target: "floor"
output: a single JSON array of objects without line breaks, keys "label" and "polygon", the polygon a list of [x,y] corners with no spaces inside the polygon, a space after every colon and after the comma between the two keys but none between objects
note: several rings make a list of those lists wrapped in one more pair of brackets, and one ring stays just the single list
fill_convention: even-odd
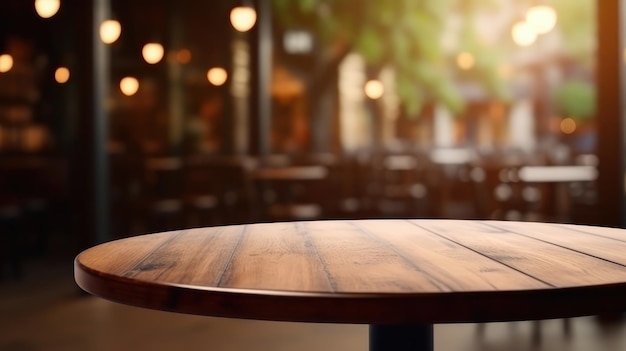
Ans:
[{"label": "floor", "polygon": [[[25,267],[25,274],[20,281],[0,281],[0,351],[75,350],[210,350],[233,351],[237,350],[280,351],[293,350],[360,351],[367,350],[367,326],[358,325],[311,324],[239,320],[192,316],[141,309],[117,304],[87,295],[74,285],[72,274],[72,259],[61,262],[30,262]],[[570,335],[564,331],[562,320],[542,321],[541,326],[541,340],[534,343],[533,322],[491,323],[480,326],[475,324],[437,325],[435,329],[435,349],[443,351],[520,351],[524,350],[575,351],[626,351],[626,322],[619,316],[609,322],[602,322],[596,317],[572,318]]]}]

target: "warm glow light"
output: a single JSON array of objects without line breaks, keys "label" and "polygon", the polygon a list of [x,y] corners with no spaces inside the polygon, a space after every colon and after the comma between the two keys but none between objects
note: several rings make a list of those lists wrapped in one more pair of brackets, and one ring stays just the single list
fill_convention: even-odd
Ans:
[{"label": "warm glow light", "polygon": [[115,20],[106,20],[101,23],[100,29],[100,36],[102,41],[106,44],[111,44],[115,42],[120,37],[122,28],[120,23]]},{"label": "warm glow light", "polygon": [[537,37],[537,33],[535,29],[525,22],[518,22],[513,26],[512,31],[512,36],[515,43],[520,46],[528,46],[532,44],[536,41]]},{"label": "warm glow light", "polygon": [[498,73],[501,78],[503,78],[507,79],[512,77],[514,73],[514,70],[512,66],[508,64],[503,64],[498,67]]},{"label": "warm glow light", "polygon": [[561,121],[560,125],[561,131],[565,134],[571,134],[575,132],[577,127],[576,122],[571,118],[565,118]]},{"label": "warm glow light", "polygon": [[34,6],[37,13],[40,17],[45,18],[49,18],[55,15],[58,11],[60,7],[60,0],[35,0]]},{"label": "warm glow light", "polygon": [[192,57],[191,51],[188,49],[180,49],[176,54],[176,58],[180,64],[186,64],[190,62]]},{"label": "warm glow light", "polygon": [[367,82],[366,82],[364,90],[367,97],[371,99],[379,99],[384,93],[384,87],[381,81],[377,80],[371,80]]},{"label": "warm glow light", "polygon": [[228,77],[227,71],[224,69],[220,67],[215,67],[210,69],[207,73],[207,78],[211,84],[216,85],[214,86],[219,86],[223,85],[226,81]]},{"label": "warm glow light", "polygon": [[124,77],[120,82],[120,89],[124,95],[129,96],[131,96],[138,92],[139,86],[139,82],[136,78],[132,77]]},{"label": "warm glow light", "polygon": [[539,6],[535,6],[531,8],[527,11],[526,18],[526,22],[539,34],[544,34],[549,32],[555,27],[557,20],[557,15],[555,11],[552,7],[544,5]]},{"label": "warm glow light", "polygon": [[1,55],[0,56],[0,73],[5,73],[11,70],[13,66],[13,59],[11,55],[7,54],[3,54]]},{"label": "warm glow light", "polygon": [[143,46],[142,53],[144,59],[147,63],[151,64],[155,64],[161,61],[164,55],[164,49],[162,45],[158,43],[148,43]]},{"label": "warm glow light", "polygon": [[250,30],[254,26],[256,22],[257,16],[256,10],[254,8],[246,6],[240,6],[232,9],[230,13],[230,20],[232,25],[237,31],[242,32],[246,32]]},{"label": "warm glow light", "polygon": [[67,82],[69,80],[70,76],[70,72],[68,68],[64,67],[60,67],[56,69],[55,74],[55,79],[59,84],[63,84]]},{"label": "warm glow light", "polygon": [[457,56],[457,63],[460,68],[464,70],[468,70],[475,66],[475,60],[474,56],[470,53],[466,52],[463,52]]}]

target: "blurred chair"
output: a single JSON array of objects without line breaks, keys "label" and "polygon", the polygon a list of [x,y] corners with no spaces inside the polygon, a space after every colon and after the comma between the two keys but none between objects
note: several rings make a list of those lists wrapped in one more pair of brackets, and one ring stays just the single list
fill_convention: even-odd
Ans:
[{"label": "blurred chair", "polygon": [[149,232],[158,232],[183,228],[185,223],[184,219],[184,177],[183,160],[178,157],[149,157],[144,160],[143,167],[144,165],[141,199],[141,210],[144,228]]},{"label": "blurred chair", "polygon": [[[592,224],[600,222],[600,211],[597,179],[587,181],[575,182],[570,183],[568,187],[568,192],[570,199],[570,217],[580,224]],[[578,156],[575,161],[576,165],[592,167],[597,171],[597,167],[599,163],[597,156],[590,154],[584,154]]]},{"label": "blurred chair", "polygon": [[219,204],[219,168],[213,167],[210,161],[201,156],[191,156],[185,159],[184,182],[184,191],[185,211],[186,215],[185,222],[185,227],[200,227],[214,225],[219,223],[218,212]]},{"label": "blurred chair", "polygon": [[20,279],[22,275],[22,248],[20,244],[20,227],[22,211],[18,203],[11,200],[2,189],[2,180],[0,176],[0,268],[0,282],[4,277],[5,266],[7,266],[11,274],[14,279]]},{"label": "blurred chair", "polygon": [[215,156],[205,160],[212,173],[211,177],[213,183],[212,190],[217,197],[218,206],[215,219],[217,223],[222,225],[231,224],[239,224],[253,221],[254,216],[254,195],[251,180],[249,177],[249,172],[256,167],[258,161],[254,158],[246,156]]},{"label": "blurred chair", "polygon": [[382,217],[409,218],[413,218],[428,217],[433,215],[429,207],[429,200],[430,190],[428,186],[427,172],[431,166],[427,159],[422,154],[416,153],[409,154],[389,154],[381,155],[375,166],[378,168],[378,181],[380,185],[377,202],[378,206],[378,211]]},{"label": "blurred chair", "polygon": [[428,183],[432,193],[431,202],[434,206],[434,216],[441,218],[480,218],[481,198],[481,186],[485,175],[483,169],[475,166],[477,156],[473,149],[465,148],[436,148],[431,150],[428,156],[430,161],[428,176]]},{"label": "blurred chair", "polygon": [[109,163],[110,167],[109,184],[109,194],[111,219],[110,221],[113,238],[121,238],[136,234],[133,227],[135,219],[141,217],[136,215],[141,209],[140,187],[143,180],[143,167],[123,149],[115,149],[111,148],[109,151]]},{"label": "blurred chair", "polygon": [[527,165],[537,165],[540,160],[529,158],[517,151],[484,155],[473,164],[474,173],[478,169],[482,170],[482,184],[478,196],[480,200],[481,218],[505,220],[537,220],[542,218],[543,209],[546,205],[545,201],[547,189],[541,184],[527,183],[520,178],[520,169]]},{"label": "blurred chair", "polygon": [[340,156],[330,153],[306,153],[292,158],[291,165],[296,166],[321,166],[326,168],[326,175],[320,185],[323,189],[334,195],[315,200],[323,209],[322,214],[324,219],[352,218],[356,218],[362,215],[362,209],[359,197],[358,183],[356,181],[359,171],[355,168],[354,157]]},{"label": "blurred chair", "polygon": [[350,186],[349,190],[345,194],[341,204],[343,211],[348,215],[352,214],[362,218],[376,218],[381,216],[378,200],[382,191],[382,185],[380,181],[380,175],[381,167],[378,165],[379,159],[375,153],[367,151],[362,151],[353,155],[345,161],[345,175],[349,181],[345,182]]},{"label": "blurred chair", "polygon": [[295,165],[275,167],[262,166],[251,171],[250,176],[255,189],[256,216],[258,221],[295,220],[304,220],[321,218],[324,214],[326,201],[334,194],[325,191],[326,181],[329,173],[327,167],[319,165]]},{"label": "blurred chair", "polygon": [[67,202],[66,165],[63,159],[51,156],[24,154],[18,154],[5,157],[0,164],[0,172],[2,176],[2,188],[0,192],[3,221],[4,225],[16,230],[18,237],[11,241],[19,247],[20,256],[29,257],[41,257],[48,253],[48,245],[52,232],[56,227],[51,221],[62,221],[62,210]]},{"label": "blurred chair", "polygon": [[[531,336],[532,340],[531,340],[533,347],[539,347],[541,344],[543,339],[542,324],[542,320],[535,320],[531,321],[532,325]],[[567,339],[571,339],[572,335],[572,326],[571,319],[567,318],[562,319],[562,330],[563,334]],[[476,333],[479,338],[484,338],[486,331],[488,323],[477,323],[476,326]]]}]

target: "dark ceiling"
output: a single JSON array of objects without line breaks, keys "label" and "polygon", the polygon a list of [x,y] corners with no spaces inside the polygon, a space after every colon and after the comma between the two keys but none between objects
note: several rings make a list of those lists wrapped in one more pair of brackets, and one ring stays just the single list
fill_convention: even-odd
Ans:
[{"label": "dark ceiling", "polygon": [[[213,1],[181,0],[111,0],[112,16],[122,23],[122,36],[111,48],[113,54],[121,58],[134,56],[147,41],[159,41],[165,44],[166,48],[175,49],[185,47],[191,49],[194,54],[192,59],[208,62],[219,61],[230,40],[230,28],[228,22],[228,14],[231,4],[231,0]],[[34,0],[0,0],[0,52],[5,51],[8,38],[19,37],[33,43],[36,48],[52,56],[61,54],[61,52],[74,49],[72,39],[76,32],[87,30],[76,23],[86,23],[78,20],[84,16],[87,8],[84,2],[90,0],[61,0],[62,4],[58,14],[48,20],[38,17],[34,9]]]}]

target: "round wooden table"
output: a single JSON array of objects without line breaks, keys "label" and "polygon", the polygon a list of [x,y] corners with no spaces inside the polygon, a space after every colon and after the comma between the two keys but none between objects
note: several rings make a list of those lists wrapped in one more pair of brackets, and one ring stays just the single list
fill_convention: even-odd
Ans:
[{"label": "round wooden table", "polygon": [[432,324],[547,319],[626,311],[626,231],[621,229],[540,223],[464,220],[338,220],[301,222],[267,223],[194,229],[138,236],[105,243],[82,252],[75,260],[75,280],[81,288],[95,295],[117,302],[154,309],[212,316],[287,321],[370,324],[370,350],[433,350]]}]

